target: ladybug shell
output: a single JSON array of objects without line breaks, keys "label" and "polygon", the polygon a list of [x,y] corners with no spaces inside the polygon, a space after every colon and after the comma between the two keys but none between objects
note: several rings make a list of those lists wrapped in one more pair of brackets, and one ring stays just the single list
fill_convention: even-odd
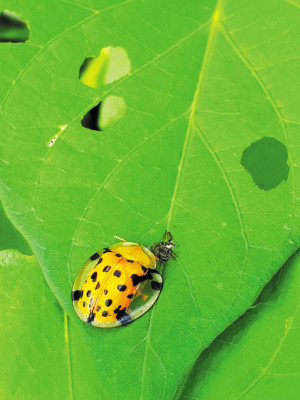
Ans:
[{"label": "ladybug shell", "polygon": [[138,318],[148,311],[158,298],[162,288],[162,276],[155,270],[156,264],[156,258],[150,250],[136,243],[128,242],[120,242],[98,252],[89,258],[77,275],[74,282],[72,293],[72,299],[74,308],[80,319],[97,327],[108,328],[127,324]]}]

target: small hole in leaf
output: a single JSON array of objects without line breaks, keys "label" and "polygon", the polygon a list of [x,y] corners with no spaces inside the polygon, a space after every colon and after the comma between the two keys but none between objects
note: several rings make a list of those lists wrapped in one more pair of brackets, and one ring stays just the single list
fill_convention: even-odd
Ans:
[{"label": "small hole in leaf", "polygon": [[101,131],[106,128],[115,123],[124,116],[126,109],[126,105],[124,100],[122,97],[114,96],[109,96],[93,108],[85,115],[81,121],[82,126],[89,129],[97,131]]},{"label": "small hole in leaf", "polygon": [[11,42],[16,43],[21,42],[25,42],[29,39],[30,35],[30,31],[25,21],[21,19],[14,13],[5,9],[0,15],[0,42]]},{"label": "small hole in leaf", "polygon": [[81,125],[85,128],[92,130],[99,131],[101,131],[101,129],[99,125],[99,119],[100,115],[101,101],[100,103],[87,112],[81,121]]},{"label": "small hole in leaf", "polygon": [[84,61],[80,68],[79,75],[79,79],[81,79],[81,77],[85,72],[88,68],[88,67],[94,58],[95,57],[87,57]]},{"label": "small hole in leaf", "polygon": [[289,167],[287,163],[288,155],[286,146],[281,142],[271,137],[265,137],[253,143],[247,148],[244,151],[241,159],[241,163],[243,166],[252,177],[255,184],[261,189],[266,191],[277,187],[283,180],[287,180],[289,171]]},{"label": "small hole in leaf", "polygon": [[129,74],[131,66],[127,53],[122,47],[106,47],[101,49],[100,53],[98,57],[89,57],[84,60],[79,72],[79,78],[82,83],[93,88],[97,88],[104,85],[109,84]]}]

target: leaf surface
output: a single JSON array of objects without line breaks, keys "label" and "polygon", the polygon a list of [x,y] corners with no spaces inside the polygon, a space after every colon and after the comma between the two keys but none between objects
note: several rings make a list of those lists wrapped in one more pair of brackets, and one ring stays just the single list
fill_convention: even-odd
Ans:
[{"label": "leaf surface", "polygon": [[227,400],[238,399],[250,400],[261,399],[281,399],[287,396],[290,400],[298,398],[300,387],[299,373],[300,369],[300,347],[299,342],[300,316],[300,297],[299,293],[300,279],[300,259],[299,254],[291,258],[280,271],[264,289],[256,304],[239,320],[218,337],[209,348],[205,350],[199,358],[187,382],[180,398],[183,400],[188,399],[222,400],[225,392]]},{"label": "leaf surface", "polygon": [[16,251],[0,251],[0,276],[3,283],[1,291],[2,298],[1,302],[0,331],[1,355],[3,361],[0,368],[1,374],[1,396],[6,399],[29,399],[36,400],[50,397],[59,400],[76,398],[81,399],[88,397],[105,399],[94,368],[89,368],[93,363],[86,346],[78,329],[69,319],[58,303],[45,281],[39,265],[33,257],[25,256]]},{"label": "leaf surface", "polygon": [[[52,1],[52,8],[56,12],[57,24],[47,28],[44,13],[32,15],[28,4],[15,3],[15,11],[28,21],[31,28],[30,41],[17,48],[9,44],[3,48],[9,57],[14,51],[15,67],[3,62],[1,79],[6,90],[2,97],[1,193],[8,214],[29,240],[51,288],[63,307],[81,328],[106,391],[112,399],[121,396],[144,399],[173,397],[201,351],[252,304],[264,286],[299,244],[299,217],[297,192],[299,185],[299,117],[296,104],[300,92],[297,88],[297,35],[299,31],[296,6],[288,2],[254,1],[246,5],[236,1],[154,1],[127,1],[75,3]],[[70,298],[71,286],[76,273],[90,255],[112,242],[114,234],[147,245],[159,241],[165,229],[170,229],[177,243],[177,260],[170,262],[164,272],[164,289],[156,306],[142,318],[127,327],[105,331],[82,324],[74,314]],[[272,190],[264,190],[256,185],[253,177],[240,163],[244,150],[264,137],[271,137],[282,143],[287,155],[288,179],[278,181]],[[131,73],[105,87],[92,89],[78,80],[80,66],[87,57],[97,57],[101,49],[108,46],[126,49],[131,65]],[[101,133],[81,127],[80,121],[86,113],[109,95],[123,97],[126,104],[125,115]],[[48,7],[49,2],[41,1],[42,7]],[[8,86],[7,77],[14,82]],[[54,138],[53,146],[46,145]]]}]

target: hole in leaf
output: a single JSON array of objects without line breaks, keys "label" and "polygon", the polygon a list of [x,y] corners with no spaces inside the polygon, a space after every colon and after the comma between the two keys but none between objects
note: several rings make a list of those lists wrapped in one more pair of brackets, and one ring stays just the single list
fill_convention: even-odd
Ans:
[{"label": "hole in leaf", "polygon": [[85,128],[92,130],[99,131],[101,131],[101,129],[99,125],[99,118],[100,114],[101,102],[100,103],[87,112],[81,121],[81,125]]},{"label": "hole in leaf", "polygon": [[97,88],[106,84],[109,84],[117,80],[126,75],[130,72],[130,61],[126,51],[120,47],[106,47],[101,49],[100,53],[98,57],[87,57],[80,68],[79,78],[82,83],[93,88]]},{"label": "hole in leaf", "polygon": [[21,19],[14,13],[5,9],[0,15],[0,42],[11,42],[16,43],[21,42],[25,42],[29,39],[30,35],[30,31],[25,21]]},{"label": "hole in leaf", "polygon": [[278,186],[283,180],[287,180],[289,171],[289,167],[287,163],[288,155],[286,146],[279,141],[271,137],[265,137],[253,143],[247,148],[244,151],[241,159],[241,163],[243,166],[252,177],[254,182],[260,189],[269,190]]},{"label": "hole in leaf", "polygon": [[101,131],[116,122],[125,115],[126,107],[125,100],[121,97],[115,96],[108,96],[105,100],[94,107],[85,115],[81,121],[82,126],[85,128],[97,131]]},{"label": "hole in leaf", "polygon": [[99,118],[101,128],[104,129],[118,121],[118,120],[124,116],[126,109],[126,105],[124,100],[122,97],[112,96],[108,96],[103,102],[100,115],[100,120]]}]

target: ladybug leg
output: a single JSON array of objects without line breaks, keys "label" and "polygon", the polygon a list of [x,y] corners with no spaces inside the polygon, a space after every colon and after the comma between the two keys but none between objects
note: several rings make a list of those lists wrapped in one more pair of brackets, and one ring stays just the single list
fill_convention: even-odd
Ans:
[{"label": "ladybug leg", "polygon": [[114,238],[119,240],[123,242],[127,242],[128,241],[116,235],[114,235]]}]

